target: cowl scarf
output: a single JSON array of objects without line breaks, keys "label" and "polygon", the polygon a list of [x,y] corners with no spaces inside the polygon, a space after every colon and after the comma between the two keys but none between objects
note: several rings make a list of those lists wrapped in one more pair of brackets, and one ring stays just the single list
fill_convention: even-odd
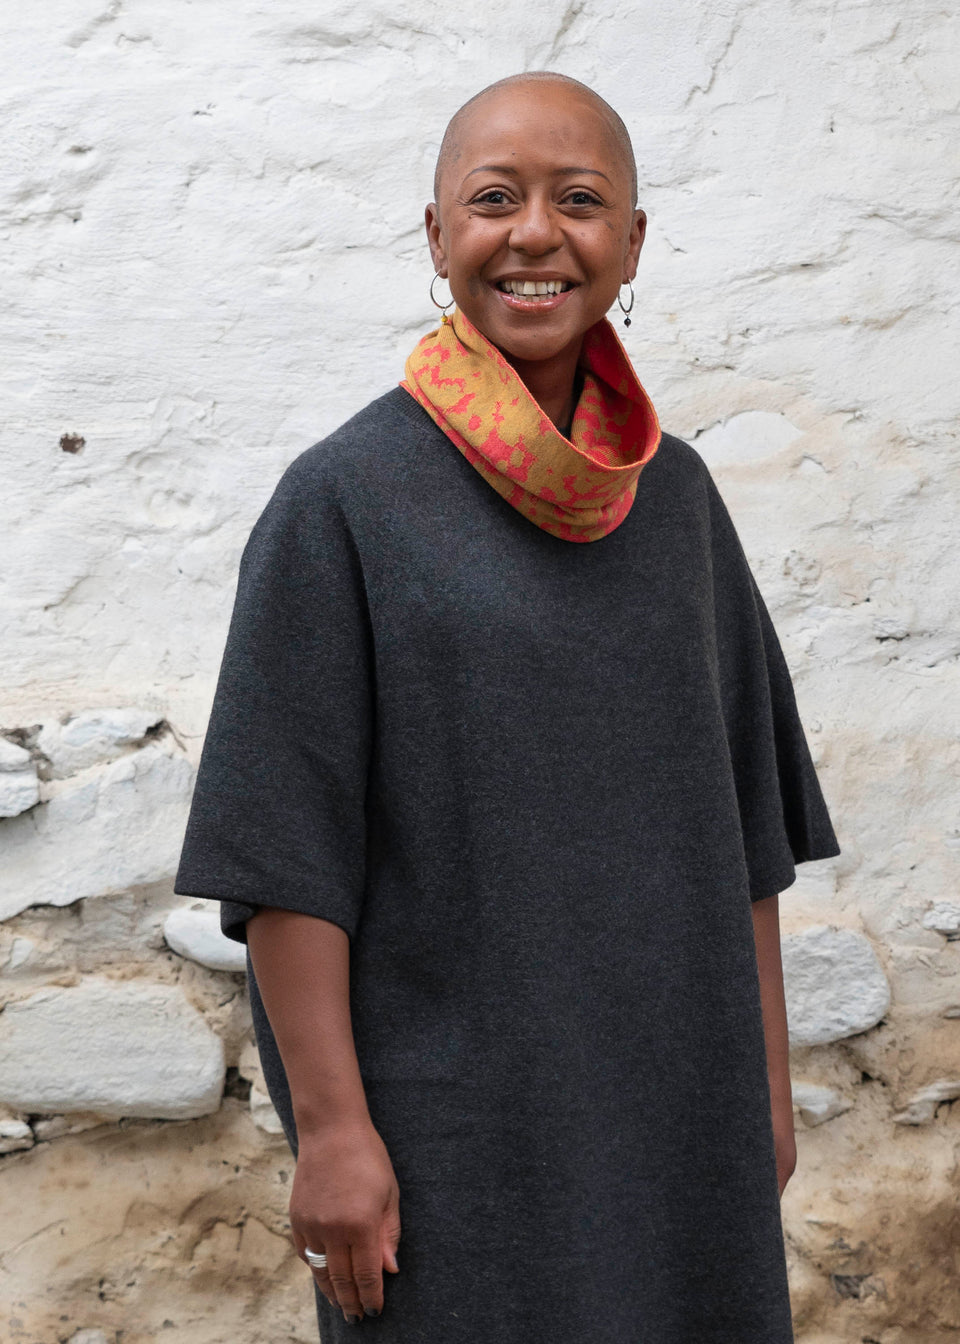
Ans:
[{"label": "cowl scarf", "polygon": [[602,319],[585,333],[580,361],[583,381],[568,440],[552,423],[508,361],[457,308],[452,316],[420,340],[405,363],[405,378],[400,384],[419,402],[463,455],[512,506],[542,529],[566,541],[589,542],[609,534],[624,520],[635,498],[640,472],[658,450],[661,432],[656,413],[608,319]]}]

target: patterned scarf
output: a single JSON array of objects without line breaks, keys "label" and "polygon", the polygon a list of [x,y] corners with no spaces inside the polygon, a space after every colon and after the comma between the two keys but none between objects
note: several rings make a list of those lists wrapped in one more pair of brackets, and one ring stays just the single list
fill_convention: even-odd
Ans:
[{"label": "patterned scarf", "polygon": [[624,520],[635,498],[640,472],[658,449],[661,433],[657,416],[610,322],[604,318],[586,332],[580,361],[584,384],[573,417],[569,440],[551,422],[507,360],[457,308],[451,318],[444,317],[439,328],[423,336],[407,360],[402,386],[417,400],[473,466],[515,508],[542,529],[569,542],[590,542],[610,533]]}]

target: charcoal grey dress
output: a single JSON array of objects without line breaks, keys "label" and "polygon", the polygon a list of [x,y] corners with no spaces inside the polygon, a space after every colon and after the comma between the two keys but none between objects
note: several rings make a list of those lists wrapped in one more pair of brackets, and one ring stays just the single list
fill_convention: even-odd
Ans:
[{"label": "charcoal grey dress", "polygon": [[[643,473],[627,520],[601,540],[573,544],[542,531],[495,492],[404,389],[394,388],[302,455],[285,472],[249,538],[175,887],[180,894],[221,899],[224,931],[240,941],[258,904],[331,919],[350,934],[352,1023],[371,1116],[392,1158],[400,1190],[399,1275],[384,1274],[385,1312],[351,1327],[321,1296],[317,1304],[323,1344],[358,1338],[400,1344],[781,1344],[793,1340],[750,903],[783,891],[795,878],[795,864],[839,853],[800,722],[783,653],[725,507],[698,453],[669,434]],[[284,1071],[251,973],[256,1032],[270,1092],[295,1151],[296,1137]]]}]

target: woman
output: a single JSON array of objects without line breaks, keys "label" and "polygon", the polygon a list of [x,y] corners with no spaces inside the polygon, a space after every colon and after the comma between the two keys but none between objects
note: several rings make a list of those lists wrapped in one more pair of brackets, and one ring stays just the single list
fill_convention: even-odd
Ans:
[{"label": "woman", "polygon": [[795,864],[840,852],[810,759],[781,649],[725,508],[698,454],[665,433],[605,315],[635,276],[645,228],[628,134],[616,114],[585,85],[548,73],[501,80],[467,103],[447,128],[425,224],[436,274],[448,281],[456,309],[411,352],[404,380],[290,465],[249,538],[177,881],[178,892],[222,899],[224,932],[248,944],[251,1000],[266,1080],[298,1160],[290,1211],[295,1246],[314,1268],[321,1337],[331,1344],[361,1320],[371,1338],[408,1344],[558,1344],[642,1340],[644,1344],[784,1344],[793,1339],[778,1198],[796,1162],[778,928],[778,893],[795,879]]}]

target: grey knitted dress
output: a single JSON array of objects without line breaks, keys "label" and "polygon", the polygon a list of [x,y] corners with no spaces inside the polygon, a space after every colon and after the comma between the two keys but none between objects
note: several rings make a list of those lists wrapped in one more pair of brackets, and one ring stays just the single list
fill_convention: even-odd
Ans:
[{"label": "grey knitted dress", "polygon": [[[351,937],[351,1002],[357,1051],[371,1115],[390,1153],[400,1188],[399,1275],[385,1274],[385,1313],[352,1326],[318,1296],[323,1344],[365,1338],[382,1344],[788,1344],[793,1340],[750,903],[788,888],[798,863],[840,852],[808,751],[783,653],[726,509],[700,456],[669,434],[642,475],[627,519],[601,540],[575,545],[541,530],[498,495],[402,388],[383,395],[289,466],[249,538],[176,883],[178,893],[221,899],[224,932],[240,941],[257,905],[284,907],[336,921]],[[295,1151],[296,1137],[283,1067],[251,973],[255,1027],[269,1089]]]}]

